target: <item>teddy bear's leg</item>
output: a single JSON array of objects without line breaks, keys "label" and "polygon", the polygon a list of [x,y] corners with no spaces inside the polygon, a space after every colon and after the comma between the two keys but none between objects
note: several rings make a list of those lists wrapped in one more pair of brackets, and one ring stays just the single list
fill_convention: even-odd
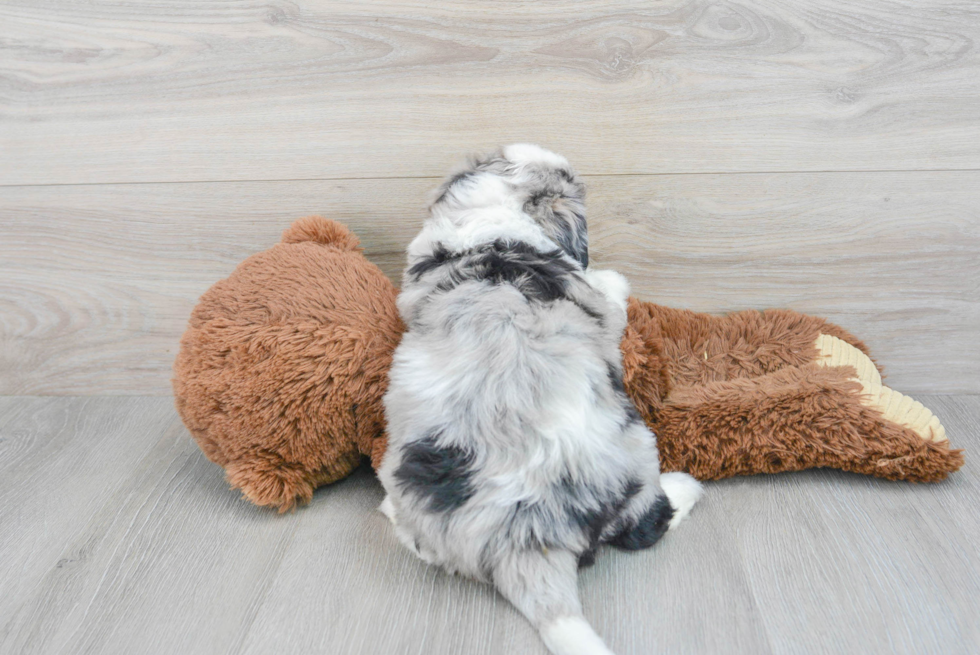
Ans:
[{"label": "teddy bear's leg", "polygon": [[232,487],[240,490],[255,505],[275,508],[284,513],[310,501],[316,488],[344,478],[360,464],[360,454],[353,448],[331,452],[329,464],[325,466],[318,462],[310,463],[287,461],[277,453],[267,450],[257,449],[243,453],[225,464],[226,478]]},{"label": "teddy bear's leg", "polygon": [[819,353],[815,363],[820,366],[829,367],[850,367],[854,369],[854,375],[850,378],[862,384],[862,404],[877,409],[886,419],[910,429],[923,439],[938,442],[946,441],[945,429],[937,417],[921,403],[882,384],[882,380],[878,370],[866,354],[837,337],[821,333],[814,343]]},{"label": "teddy bear's leg", "polygon": [[[877,404],[869,403],[855,367],[812,364],[800,367],[790,367],[763,376],[674,388],[650,425],[657,436],[663,471],[683,470],[702,480],[759,473],[772,473],[818,467],[831,467],[885,478],[918,481],[939,481],[963,465],[962,451],[950,449],[948,441],[928,439],[903,424],[889,419]],[[933,425],[933,436],[941,434]]]}]

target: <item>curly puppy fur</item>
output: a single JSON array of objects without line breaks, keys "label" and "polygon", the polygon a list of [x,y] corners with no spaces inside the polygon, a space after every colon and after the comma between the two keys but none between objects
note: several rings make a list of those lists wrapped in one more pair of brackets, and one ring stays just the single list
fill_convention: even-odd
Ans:
[{"label": "curly puppy fur", "polygon": [[395,353],[384,402],[390,443],[378,474],[388,494],[382,506],[402,543],[426,561],[492,584],[534,624],[552,653],[609,653],[583,617],[576,587],[578,566],[591,564],[598,546],[606,542],[625,549],[648,548],[690,511],[702,491],[698,482],[684,473],[660,474],[656,441],[624,390],[620,344],[626,324],[627,281],[616,272],[588,270],[588,237],[583,205],[584,189],[564,158],[534,145],[511,145],[487,157],[476,159],[442,185],[421,233],[411,244],[397,307],[408,329]]}]

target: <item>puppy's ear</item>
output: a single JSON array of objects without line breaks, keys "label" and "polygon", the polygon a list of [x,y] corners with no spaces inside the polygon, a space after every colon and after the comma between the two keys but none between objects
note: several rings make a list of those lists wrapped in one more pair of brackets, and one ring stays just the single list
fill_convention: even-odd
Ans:
[{"label": "puppy's ear", "polygon": [[430,207],[448,200],[461,197],[465,200],[467,186],[481,173],[487,172],[502,175],[510,172],[513,164],[503,157],[502,150],[498,150],[486,155],[471,155],[447,177],[435,192]]},{"label": "puppy's ear", "polygon": [[588,247],[588,235],[584,204],[585,186],[566,168],[555,168],[547,171],[542,181],[529,189],[529,194],[524,206],[524,211],[533,218],[549,238],[556,242],[566,253],[586,268],[589,262]]}]

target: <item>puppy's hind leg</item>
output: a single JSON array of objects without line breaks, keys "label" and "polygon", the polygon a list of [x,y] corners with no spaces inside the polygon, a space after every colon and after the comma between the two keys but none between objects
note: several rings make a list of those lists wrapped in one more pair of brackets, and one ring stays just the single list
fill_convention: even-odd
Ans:
[{"label": "puppy's hind leg", "polygon": [[523,550],[506,554],[493,568],[493,583],[503,596],[528,618],[538,631],[550,652],[556,655],[613,655],[583,616],[577,590],[578,557],[571,552],[556,550]]},{"label": "puppy's hind leg", "polygon": [[673,529],[690,511],[702,494],[702,488],[699,482],[686,473],[666,473],[660,475],[660,489],[652,499],[639,496],[633,500],[638,501],[636,506],[628,507],[624,519],[625,525],[621,525],[617,533],[608,538],[609,543],[617,547],[629,550],[638,550],[648,548],[656,543],[669,529]]},{"label": "puppy's hind leg", "polygon": [[418,537],[414,535],[403,525],[399,522],[395,505],[390,495],[386,495],[378,510],[388,518],[391,523],[397,538],[406,548],[428,564],[437,564],[436,555],[422,546]]}]

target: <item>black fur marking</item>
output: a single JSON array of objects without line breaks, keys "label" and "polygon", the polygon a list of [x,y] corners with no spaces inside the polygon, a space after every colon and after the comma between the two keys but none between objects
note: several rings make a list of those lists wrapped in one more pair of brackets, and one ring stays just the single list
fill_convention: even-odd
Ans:
[{"label": "black fur marking", "polygon": [[544,190],[539,190],[532,193],[528,198],[527,203],[535,207],[539,205],[543,201],[550,198],[554,198],[557,194]]},{"label": "black fur marking", "polygon": [[604,326],[605,322],[603,314],[599,311],[590,307],[584,303],[577,300],[572,300],[580,310],[591,318],[597,321],[600,326]]},{"label": "black fur marking", "polygon": [[430,257],[420,260],[409,269],[408,274],[416,278],[442,265],[448,266],[447,277],[436,285],[435,291],[448,291],[467,281],[487,281],[494,285],[507,284],[515,287],[531,300],[547,302],[566,297],[567,287],[570,275],[578,268],[559,251],[540,252],[526,243],[499,241],[462,252],[450,253],[439,245]]},{"label": "black fur marking", "polygon": [[607,362],[607,375],[611,386],[618,392],[625,392],[622,370],[612,362]]},{"label": "black fur marking", "polygon": [[626,403],[626,407],[627,425],[632,425],[638,423],[645,423],[645,422],[642,416],[633,404],[631,400],[627,396]]},{"label": "black fur marking", "polygon": [[636,550],[648,548],[657,542],[667,530],[674,511],[665,495],[660,495],[652,506],[636,525],[626,528],[609,542],[616,547],[628,550]]},{"label": "black fur marking", "polygon": [[588,267],[589,260],[587,223],[584,215],[574,211],[572,219],[573,225],[570,225],[568,229],[560,232],[557,237],[560,246],[582,265],[583,269]]},{"label": "black fur marking", "polygon": [[632,478],[627,484],[624,490],[625,501],[627,501],[631,499],[635,496],[641,491],[643,486],[641,482]]},{"label": "black fur marking", "polygon": [[634,424],[644,422],[643,417],[636,408],[632,400],[625,391],[622,370],[611,362],[607,362],[607,376],[610,384],[622,397],[623,402],[626,415],[626,420],[623,426],[624,429]]},{"label": "black fur marking", "polygon": [[588,546],[579,556],[578,564],[580,568],[592,565],[595,560],[595,555],[599,545],[601,534],[606,525],[616,516],[609,503],[605,503],[598,499],[590,488],[576,485],[569,477],[563,477],[561,481],[563,495],[569,500],[566,510],[572,523],[585,532],[588,538]]},{"label": "black fur marking", "polygon": [[564,252],[581,264],[584,269],[588,266],[588,229],[584,214],[580,210],[584,192],[584,185],[573,182],[569,171],[557,170],[558,177],[564,180],[540,180],[536,188],[529,192],[523,206],[524,210]]},{"label": "black fur marking", "polygon": [[588,237],[587,224],[585,218],[581,213],[565,210],[557,212],[546,206],[540,207],[542,201],[549,197],[554,198],[554,194],[549,195],[545,192],[537,192],[531,196],[525,205],[525,211],[536,218],[550,238],[556,242],[565,253],[580,263],[583,269],[587,268],[589,260],[588,249]]},{"label": "black fur marking", "polygon": [[[600,542],[601,534],[608,524],[617,518],[628,501],[638,494],[642,490],[643,484],[636,480],[629,480],[626,485],[621,497],[617,498],[613,504],[601,513],[595,513],[590,516],[582,515],[581,518],[591,522],[586,526],[590,531],[590,540],[589,547],[579,555],[578,568],[585,568],[594,564],[597,550]],[[582,525],[577,515],[573,513],[573,517],[579,525]]]},{"label": "black fur marking", "polygon": [[574,524],[587,532],[590,545],[579,555],[578,568],[590,566],[594,563],[596,551],[601,542],[602,531],[619,516],[627,502],[642,490],[642,484],[635,480],[630,480],[619,494],[611,497],[602,498],[591,488],[585,485],[579,486],[566,476],[561,479],[564,494],[569,500],[566,510]]},{"label": "black fur marking", "polygon": [[437,243],[432,254],[421,259],[408,269],[407,274],[416,281],[428,272],[437,268],[448,262],[459,258],[461,253],[451,253],[442,243]]},{"label": "black fur marking", "polygon": [[552,301],[565,296],[567,276],[574,270],[570,264],[557,253],[539,253],[525,244],[511,244],[509,248],[492,250],[486,254],[477,265],[479,276],[495,284],[507,283],[515,286],[530,299],[541,301]]},{"label": "black fur marking", "polygon": [[394,474],[401,487],[429,500],[429,510],[433,512],[451,512],[465,504],[475,492],[472,483],[473,454],[456,446],[441,446],[437,444],[438,432],[406,445],[401,462]]}]

